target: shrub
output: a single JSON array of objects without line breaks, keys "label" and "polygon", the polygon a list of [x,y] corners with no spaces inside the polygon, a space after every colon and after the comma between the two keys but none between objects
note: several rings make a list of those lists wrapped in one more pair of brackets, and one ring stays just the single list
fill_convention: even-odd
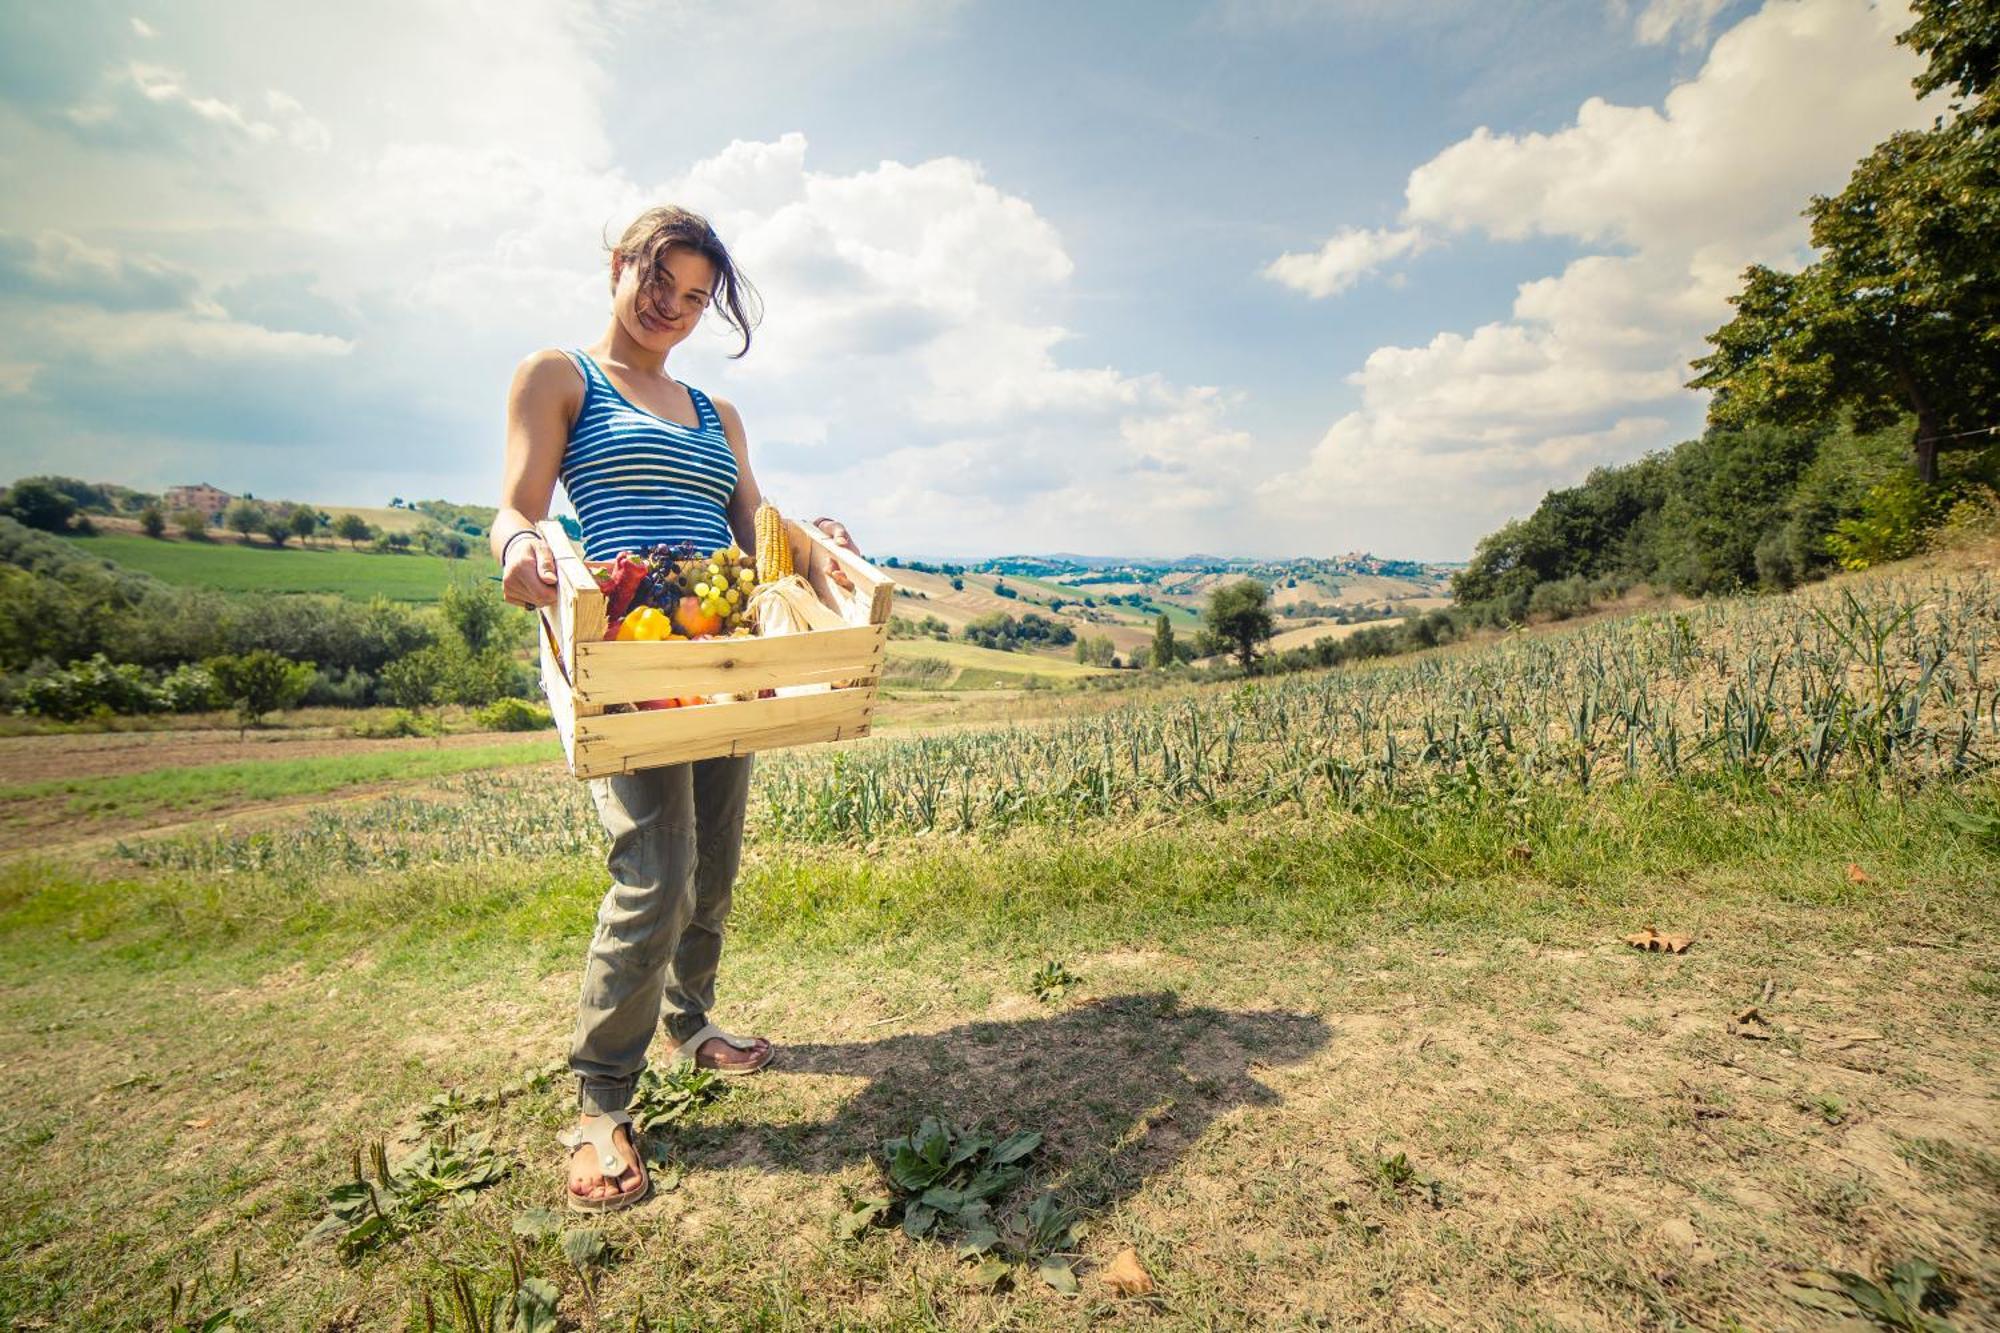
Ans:
[{"label": "shrub", "polygon": [[375,739],[404,738],[436,735],[443,729],[436,719],[422,716],[407,709],[398,708],[382,718],[365,718],[354,726],[353,733],[357,737]]},{"label": "shrub", "polygon": [[1566,578],[1536,585],[1528,600],[1529,614],[1542,615],[1555,620],[1567,619],[1588,611],[1592,602],[1592,586],[1582,575],[1572,575]]},{"label": "shrub", "polygon": [[184,663],[166,675],[158,687],[161,704],[168,711],[183,713],[212,711],[224,707],[229,701],[213,673],[203,666]]},{"label": "shrub", "polygon": [[148,504],[141,512],[139,518],[142,529],[147,536],[157,539],[163,537],[166,527],[166,520],[157,505]]},{"label": "shrub", "polygon": [[1921,549],[1926,535],[1941,519],[1942,496],[1937,487],[1928,487],[1911,473],[1902,472],[1868,489],[1860,515],[1838,521],[1826,538],[1826,547],[1845,569],[1856,570],[1911,556]]},{"label": "shrub", "polygon": [[185,508],[175,512],[171,520],[187,540],[206,540],[209,527],[209,517],[199,509]]},{"label": "shrub", "polygon": [[301,700],[306,706],[361,708],[371,704],[376,696],[377,682],[371,674],[358,668],[330,668],[322,666],[315,670],[313,679]]},{"label": "shrub", "polygon": [[78,508],[74,500],[40,479],[28,479],[17,483],[6,492],[4,504],[7,514],[26,526],[46,531],[61,531],[67,529]]},{"label": "shrub", "polygon": [[545,729],[554,726],[549,710],[521,699],[503,698],[477,710],[474,718],[483,729],[497,731],[529,731]]},{"label": "shrub", "polygon": [[133,664],[113,664],[100,653],[87,660],[27,680],[16,693],[16,707],[25,714],[72,722],[86,717],[114,714],[128,715],[158,711],[162,706],[160,694],[147,680],[143,669]]},{"label": "shrub", "polygon": [[240,720],[246,725],[253,725],[269,712],[296,705],[312,683],[314,669],[311,663],[291,662],[263,648],[238,656],[218,656],[205,664],[215,678],[225,697],[234,703]]},{"label": "shrub", "polygon": [[245,498],[231,502],[224,514],[225,525],[238,533],[246,540],[254,533],[262,530],[265,522],[264,507],[252,500]]}]

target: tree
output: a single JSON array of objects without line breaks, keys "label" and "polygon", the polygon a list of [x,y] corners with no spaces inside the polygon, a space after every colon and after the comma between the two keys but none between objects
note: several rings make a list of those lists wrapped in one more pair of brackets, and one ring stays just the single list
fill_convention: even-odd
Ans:
[{"label": "tree", "polygon": [[310,506],[302,505],[295,508],[290,515],[289,524],[291,532],[299,538],[302,544],[319,529],[320,517]]},{"label": "tree", "polygon": [[234,703],[242,726],[256,725],[268,712],[294,705],[302,698],[312,682],[314,671],[311,663],[293,662],[266,649],[256,649],[239,656],[224,656],[211,659],[205,665],[224,696]]},{"label": "tree", "polygon": [[1235,654],[1246,672],[1254,670],[1258,646],[1269,639],[1274,631],[1274,622],[1268,601],[1268,588],[1256,579],[1244,578],[1214,589],[1204,614],[1204,622],[1211,635]]},{"label": "tree", "polygon": [[450,663],[448,652],[436,644],[406,655],[386,665],[380,674],[382,691],[394,706],[413,711],[427,707],[439,701],[444,691]]},{"label": "tree", "polygon": [[262,506],[246,498],[232,502],[224,514],[225,525],[239,533],[246,543],[252,534],[264,529],[264,514]]},{"label": "tree", "polygon": [[1714,390],[1710,420],[1729,427],[1756,421],[1828,424],[1846,410],[1859,430],[1876,429],[1906,413],[1914,422],[1910,446],[1919,480],[1937,481],[1939,451],[1988,442],[2000,396],[2000,104],[1992,89],[2000,58],[2000,16],[1991,0],[1917,0],[1918,21],[1897,40],[1930,55],[1930,65],[1914,83],[1921,94],[1949,88],[1959,99],[1931,130],[1894,134],[1861,161],[1838,196],[1813,198],[1807,210],[1818,258],[1796,274],[1757,265],[1747,270],[1735,317],[1708,338],[1715,351],[1695,361],[1694,387]]},{"label": "tree", "polygon": [[497,632],[508,622],[509,609],[490,589],[492,585],[454,578],[442,589],[439,605],[440,615],[470,654],[478,655],[493,646]]},{"label": "tree", "polygon": [[77,511],[77,504],[72,498],[37,477],[18,482],[6,492],[5,511],[23,525],[46,531],[63,531],[69,528],[71,520]]},{"label": "tree", "polygon": [[140,512],[139,519],[142,529],[147,536],[158,539],[163,537],[166,527],[166,519],[156,504],[148,504]]},{"label": "tree", "polygon": [[1156,619],[1150,658],[1155,669],[1165,669],[1174,665],[1177,660],[1177,652],[1174,632],[1168,615],[1163,612]]},{"label": "tree", "polygon": [[289,519],[276,513],[266,514],[261,529],[274,546],[282,547],[292,534],[293,530]]},{"label": "tree", "polygon": [[357,514],[347,512],[335,520],[333,529],[336,536],[349,541],[351,546],[357,547],[360,542],[372,539],[375,534],[371,525]]},{"label": "tree", "polygon": [[192,508],[185,508],[175,512],[172,521],[187,540],[206,540],[209,523],[209,516],[202,511]]}]

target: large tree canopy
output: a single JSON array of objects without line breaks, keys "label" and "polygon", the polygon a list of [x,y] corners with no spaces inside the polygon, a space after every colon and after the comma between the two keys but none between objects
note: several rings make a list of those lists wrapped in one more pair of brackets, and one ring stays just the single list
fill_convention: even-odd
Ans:
[{"label": "large tree canopy", "polygon": [[1826,423],[1846,410],[1863,430],[1906,414],[1913,419],[1912,450],[1920,478],[1935,481],[1939,450],[1988,444],[2000,407],[2000,119],[1992,88],[2000,42],[2000,0],[1918,0],[1918,21],[1899,39],[1932,57],[1916,84],[1920,93],[1949,88],[1960,98],[1930,131],[1897,133],[1863,159],[1839,195],[1814,198],[1807,210],[1818,258],[1795,275],[1758,265],[1748,269],[1733,319],[1707,339],[1716,350],[1697,360],[1694,387],[1712,389],[1711,420],[1717,425]]}]

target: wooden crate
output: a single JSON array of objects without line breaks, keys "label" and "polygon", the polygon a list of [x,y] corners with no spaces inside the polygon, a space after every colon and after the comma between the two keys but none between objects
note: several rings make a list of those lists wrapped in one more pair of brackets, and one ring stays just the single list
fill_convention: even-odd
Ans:
[{"label": "wooden crate", "polygon": [[[666,641],[606,641],[607,601],[581,554],[558,522],[537,525],[555,553],[559,584],[557,600],[541,611],[541,680],[575,777],[587,779],[677,763],[868,735],[888,634],[893,582],[870,564],[831,542],[813,526],[787,520],[796,568],[843,625],[791,635]],[[820,691],[644,711],[606,711],[616,705],[688,695],[749,694],[771,687],[828,685]],[[845,572],[854,590],[843,589],[829,576],[836,567]]]}]

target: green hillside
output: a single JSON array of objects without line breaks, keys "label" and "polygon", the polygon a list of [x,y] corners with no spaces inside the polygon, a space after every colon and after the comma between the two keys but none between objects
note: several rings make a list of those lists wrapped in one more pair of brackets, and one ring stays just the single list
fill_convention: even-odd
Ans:
[{"label": "green hillside", "polygon": [[962,642],[916,639],[891,641],[888,645],[890,683],[895,685],[897,676],[915,677],[909,664],[925,661],[944,663],[949,669],[922,681],[929,686],[939,688],[985,688],[1023,685],[1031,675],[1051,681],[1067,681],[1106,673],[1106,669],[1078,663],[1070,658],[1023,652],[1004,652]]},{"label": "green hillside", "polygon": [[433,603],[449,579],[489,572],[490,560],[454,561],[426,554],[387,554],[319,546],[274,548],[262,540],[246,546],[231,538],[202,542],[154,539],[136,535],[108,533],[90,537],[68,537],[79,549],[173,584],[211,588],[227,592],[328,593],[363,602],[379,595],[398,602]]}]

